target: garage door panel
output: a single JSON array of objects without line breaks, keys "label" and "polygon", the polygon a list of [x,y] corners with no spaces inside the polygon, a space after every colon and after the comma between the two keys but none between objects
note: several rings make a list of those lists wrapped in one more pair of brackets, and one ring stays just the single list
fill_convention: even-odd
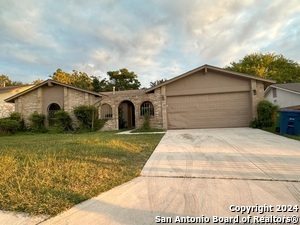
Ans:
[{"label": "garage door panel", "polygon": [[232,127],[249,126],[250,111],[250,99],[249,92],[244,92],[242,93],[231,93],[219,94],[201,95],[185,96],[167,97],[168,111],[168,129],[191,128],[203,128],[226,127]]}]

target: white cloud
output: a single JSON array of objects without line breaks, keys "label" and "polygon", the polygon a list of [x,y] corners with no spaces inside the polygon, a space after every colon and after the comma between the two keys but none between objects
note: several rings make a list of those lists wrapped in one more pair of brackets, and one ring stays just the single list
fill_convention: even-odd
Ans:
[{"label": "white cloud", "polygon": [[114,0],[91,0],[66,2],[25,0],[21,2],[9,1],[0,1],[0,26],[2,33],[0,37],[0,59],[1,65],[0,72],[9,75],[13,79],[22,75],[27,76],[29,80],[33,77],[42,76],[46,77],[60,67],[69,71],[73,69],[84,71],[91,75],[104,77],[107,71],[119,69],[125,67],[137,73],[143,86],[148,86],[150,81],[165,78],[170,78],[206,63],[222,67],[243,58],[247,54],[255,52],[274,52],[299,61],[300,41],[300,5],[297,0],[286,1],[282,0],[267,1],[253,0],[242,1],[234,0],[230,1],[216,0],[209,1],[199,0],[167,0],[163,1],[155,0],[145,2]]}]

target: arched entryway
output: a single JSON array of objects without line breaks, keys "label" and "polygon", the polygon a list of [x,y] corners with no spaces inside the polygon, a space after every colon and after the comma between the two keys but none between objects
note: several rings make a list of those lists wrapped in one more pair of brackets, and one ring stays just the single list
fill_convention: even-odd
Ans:
[{"label": "arched entryway", "polygon": [[57,103],[53,103],[49,105],[47,110],[48,112],[48,117],[49,125],[53,124],[54,122],[54,115],[56,111],[61,110],[61,108]]},{"label": "arched entryway", "polygon": [[135,127],[135,109],[134,104],[130,101],[126,100],[121,102],[118,108],[119,120],[119,129],[128,128],[130,129]]}]

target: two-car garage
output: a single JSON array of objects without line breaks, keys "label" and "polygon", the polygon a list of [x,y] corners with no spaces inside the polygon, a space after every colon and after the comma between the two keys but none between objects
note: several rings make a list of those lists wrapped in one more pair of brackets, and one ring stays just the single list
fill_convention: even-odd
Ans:
[{"label": "two-car garage", "polygon": [[204,128],[227,127],[237,127],[248,126],[251,113],[249,92],[239,92],[237,93],[207,94],[200,95],[172,96],[167,98],[168,106],[167,113],[168,111],[168,129],[187,128]]},{"label": "two-car garage", "polygon": [[162,84],[150,89],[152,91],[158,88],[164,93],[165,104],[164,128],[171,129],[206,128],[241,127],[247,127],[252,119],[256,116],[256,105],[259,100],[263,99],[264,93],[264,88],[275,82],[265,79],[249,75],[238,73],[207,65],[200,67],[167,81]]}]

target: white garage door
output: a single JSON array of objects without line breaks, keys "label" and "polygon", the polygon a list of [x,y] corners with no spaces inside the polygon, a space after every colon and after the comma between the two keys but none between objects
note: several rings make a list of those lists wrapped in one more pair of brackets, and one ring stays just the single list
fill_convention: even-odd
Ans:
[{"label": "white garage door", "polygon": [[197,128],[211,128],[234,127],[238,127],[249,126],[251,111],[249,92],[241,92],[237,93],[229,93],[215,94],[199,95],[177,96],[171,96],[167,97],[168,113],[168,129]]}]

